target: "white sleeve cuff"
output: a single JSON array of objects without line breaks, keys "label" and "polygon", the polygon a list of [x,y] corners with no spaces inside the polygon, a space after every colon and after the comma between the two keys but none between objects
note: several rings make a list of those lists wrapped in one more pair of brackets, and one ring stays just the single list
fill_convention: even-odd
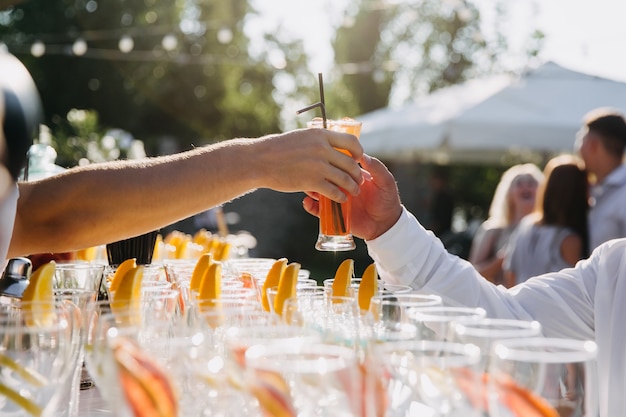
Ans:
[{"label": "white sleeve cuff", "polygon": [[403,211],[397,222],[386,232],[377,238],[366,242],[369,254],[376,263],[383,279],[398,283],[415,285],[420,283],[415,282],[417,271],[423,267],[423,257],[430,252],[433,245],[441,244],[430,231],[426,230],[408,210],[403,207]]}]

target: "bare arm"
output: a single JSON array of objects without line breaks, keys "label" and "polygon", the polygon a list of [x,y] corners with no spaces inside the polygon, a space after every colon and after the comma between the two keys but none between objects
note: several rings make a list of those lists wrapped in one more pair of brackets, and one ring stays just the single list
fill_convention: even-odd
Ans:
[{"label": "bare arm", "polygon": [[492,256],[491,256],[497,237],[499,229],[484,229],[484,224],[477,234],[472,245],[469,257],[469,261],[474,265],[478,272],[493,283],[500,272],[501,272],[504,258],[499,252]]},{"label": "bare arm", "polygon": [[[14,232],[9,250],[9,257],[40,252],[62,252],[110,242],[156,229],[237,197],[256,188],[270,188],[282,192],[317,191],[339,202],[347,199],[341,188],[352,194],[357,194],[363,177],[356,161],[362,156],[362,149],[355,136],[318,129],[306,129],[255,139],[236,139],[174,155],[137,161],[120,161],[72,169],[57,176],[36,182],[19,184],[20,194]],[[338,151],[334,147],[346,149],[352,154],[353,158]]]},{"label": "bare arm", "polygon": [[577,234],[571,234],[564,238],[561,244],[560,250],[562,258],[569,264],[573,267],[582,257],[582,239]]}]

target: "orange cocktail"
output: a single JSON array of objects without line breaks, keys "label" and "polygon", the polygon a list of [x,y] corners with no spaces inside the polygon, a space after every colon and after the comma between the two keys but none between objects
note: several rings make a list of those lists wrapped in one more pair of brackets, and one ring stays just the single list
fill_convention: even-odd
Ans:
[{"label": "orange cocktail", "polygon": [[[321,195],[319,197],[319,207],[320,229],[316,249],[324,251],[343,251],[352,250],[356,248],[351,232],[351,197],[348,193],[348,200],[344,203],[338,203]],[[330,130],[343,132],[352,134],[359,138],[362,123],[353,119],[348,118],[344,118],[340,120],[326,120],[326,128]],[[308,127],[319,128],[323,128],[323,119],[315,119],[312,121],[308,122]]]}]

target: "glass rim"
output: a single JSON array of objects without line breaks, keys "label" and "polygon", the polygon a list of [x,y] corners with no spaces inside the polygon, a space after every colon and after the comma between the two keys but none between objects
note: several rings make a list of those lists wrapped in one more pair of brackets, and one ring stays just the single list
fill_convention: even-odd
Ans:
[{"label": "glass rim", "polygon": [[[411,319],[418,320],[440,321],[459,320],[463,320],[467,318],[471,318],[471,314],[475,313],[477,318],[485,318],[487,312],[482,308],[444,306],[440,305],[438,306],[434,306],[420,307],[409,309],[408,314]],[[458,316],[437,313],[449,313],[459,313]]]},{"label": "glass rim", "polygon": [[513,338],[500,340],[494,343],[491,350],[491,354],[501,360],[528,362],[553,363],[561,363],[582,362],[595,359],[597,356],[597,346],[595,342],[591,340],[587,340],[564,338],[526,337],[528,338]]},{"label": "glass rim", "polygon": [[539,336],[542,328],[540,322],[533,320],[532,321],[509,319],[489,318],[485,318],[477,321],[459,321],[452,324],[454,332],[460,335],[465,336],[486,337],[504,339],[523,337]]},{"label": "glass rim", "polygon": [[[414,301],[411,301],[411,299],[417,300],[421,299],[425,302],[433,302],[438,304],[425,304],[419,303],[420,306],[428,307],[432,306],[433,307],[440,306],[442,301],[441,297],[437,295],[431,294],[405,293],[390,293],[392,294],[385,293],[373,295],[370,301],[375,301],[382,304],[391,303],[399,303],[402,305],[410,306],[414,304]],[[405,301],[399,301],[403,298],[408,299]]]},{"label": "glass rim", "polygon": [[[397,351],[413,351],[418,350],[424,352],[432,352],[432,357],[444,357],[441,353],[449,353],[458,354],[471,359],[472,363],[478,363],[482,357],[481,349],[477,345],[470,343],[465,343],[440,340],[396,340],[386,342],[377,346],[376,349],[388,355]],[[428,357],[428,354],[423,357]]]},{"label": "glass rim", "polygon": [[[362,126],[363,122],[355,119],[349,118],[343,118],[341,119],[326,119],[327,126],[330,125],[358,126]],[[314,119],[307,121],[307,126],[312,127],[323,126],[323,118],[314,118]]]}]

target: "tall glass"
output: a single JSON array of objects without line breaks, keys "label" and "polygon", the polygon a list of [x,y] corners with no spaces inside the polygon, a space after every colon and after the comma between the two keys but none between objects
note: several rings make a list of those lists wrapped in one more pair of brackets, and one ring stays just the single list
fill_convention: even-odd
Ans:
[{"label": "tall glass", "polygon": [[[338,203],[321,195],[319,197],[319,208],[320,230],[317,242],[315,246],[317,250],[324,251],[343,251],[354,250],[356,247],[351,231],[351,196],[348,194],[348,200],[344,203]],[[362,123],[353,119],[346,118],[339,120],[326,120],[326,129],[353,134],[358,138],[360,134]],[[323,119],[315,119],[307,123],[307,126],[311,128],[324,128]]]}]

